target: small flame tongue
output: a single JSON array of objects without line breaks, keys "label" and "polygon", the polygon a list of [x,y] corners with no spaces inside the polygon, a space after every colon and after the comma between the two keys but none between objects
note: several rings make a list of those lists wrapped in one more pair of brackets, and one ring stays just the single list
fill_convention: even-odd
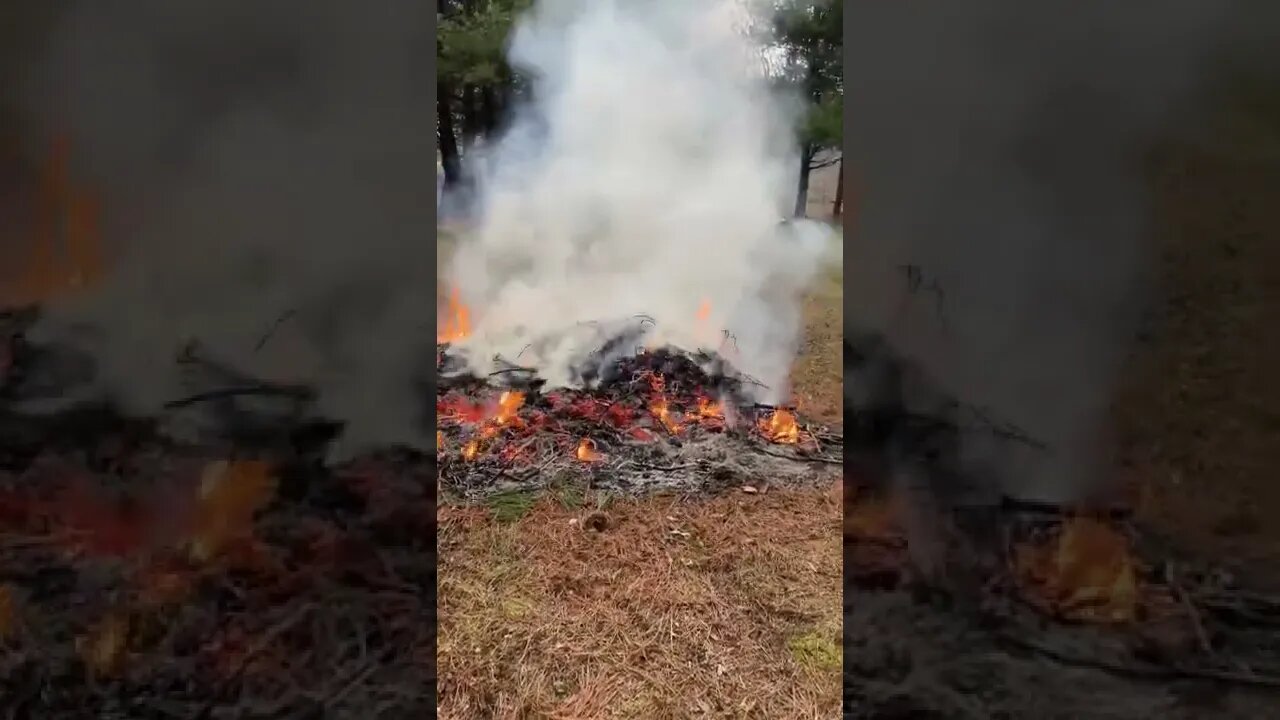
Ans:
[{"label": "small flame tongue", "polygon": [[517,418],[517,413],[524,403],[525,395],[523,392],[511,391],[504,391],[501,395],[498,402],[498,409],[493,422],[498,426],[508,425]]},{"label": "small flame tongue", "polygon": [[778,409],[760,420],[760,428],[762,433],[773,442],[783,444],[797,444],[800,439],[800,430],[794,413],[785,409]]},{"label": "small flame tongue", "polygon": [[437,343],[451,343],[466,339],[471,333],[470,309],[461,300],[457,289],[450,292],[444,300],[443,316],[438,319]]},{"label": "small flame tongue", "polygon": [[677,434],[681,428],[680,424],[674,419],[670,410],[668,401],[664,395],[652,401],[649,406],[650,412],[667,431],[672,434]]},{"label": "small flame tongue", "polygon": [[576,451],[576,456],[578,460],[585,462],[597,462],[604,459],[604,455],[596,451],[594,441],[588,438],[583,438],[580,442]]},{"label": "small flame tongue", "polygon": [[[71,172],[71,142],[65,135],[54,139],[41,170],[33,220],[34,224],[30,256],[24,259],[0,256],[0,264],[12,262],[19,270],[19,276],[13,279],[12,286],[17,294],[0,297],[0,305],[24,304],[55,299],[99,280],[104,271],[100,225],[101,210],[96,196],[88,189],[77,183]],[[0,287],[9,280],[0,273]]]}]

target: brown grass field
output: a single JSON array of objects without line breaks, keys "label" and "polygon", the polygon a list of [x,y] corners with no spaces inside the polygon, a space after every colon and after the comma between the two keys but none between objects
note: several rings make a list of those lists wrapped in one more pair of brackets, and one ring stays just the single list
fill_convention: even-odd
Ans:
[{"label": "brown grass field", "polygon": [[1165,147],[1153,157],[1151,173],[1155,196],[1155,239],[1160,258],[1163,296],[1152,325],[1135,352],[1116,404],[1121,472],[1136,485],[1142,524],[1185,552],[1208,557],[1256,583],[1280,590],[1280,443],[1280,92],[1272,86],[1244,93],[1224,110],[1205,137],[1194,143]]}]

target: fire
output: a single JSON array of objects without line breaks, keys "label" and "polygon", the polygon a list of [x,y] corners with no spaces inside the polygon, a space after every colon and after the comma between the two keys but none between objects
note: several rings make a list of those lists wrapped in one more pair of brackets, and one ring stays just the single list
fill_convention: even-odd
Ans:
[{"label": "fire", "polygon": [[706,397],[699,397],[697,403],[697,413],[699,417],[706,419],[714,419],[723,418],[723,409],[721,404]]},{"label": "fire", "polygon": [[237,537],[249,533],[256,512],[267,504],[276,491],[277,481],[271,465],[263,461],[242,460],[214,462],[207,466],[202,475],[195,521],[196,526],[190,542],[191,558],[198,561],[208,560],[224,549]]},{"label": "fire", "polygon": [[596,451],[594,441],[588,438],[583,438],[580,442],[576,451],[576,456],[578,460],[585,462],[597,462],[604,459],[604,455]]},{"label": "fire", "polygon": [[709,320],[711,312],[711,305],[709,300],[703,299],[700,304],[696,316],[699,323],[705,323]]},{"label": "fire", "polygon": [[649,408],[654,417],[658,420],[669,433],[674,434],[678,433],[680,429],[679,425],[672,416],[670,411],[668,402],[665,396],[660,396],[649,403]]},{"label": "fire", "polygon": [[31,254],[16,283],[18,297],[2,297],[0,301],[20,304],[40,301],[90,284],[99,278],[104,271],[100,231],[100,210],[96,197],[72,178],[70,169],[71,145],[68,137],[58,136],[53,142],[41,171],[35,208]]},{"label": "fire", "polygon": [[777,409],[766,418],[760,419],[760,428],[763,434],[773,442],[783,444],[795,444],[799,442],[800,436],[800,431],[794,414],[786,409]]},{"label": "fire", "polygon": [[[471,461],[479,455],[481,442],[495,439],[505,428],[520,427],[524,426],[517,414],[525,402],[525,393],[516,391],[504,391],[499,397],[495,407],[481,404],[457,403],[437,403],[437,417],[463,421],[467,425],[481,424],[476,437],[472,438],[462,446],[461,454],[464,460]],[[437,431],[437,453],[444,448],[443,431]],[[493,407],[491,416],[486,417],[488,413],[487,407]]]},{"label": "fire", "polygon": [[525,395],[523,392],[511,391],[505,391],[499,396],[498,409],[494,419],[494,424],[498,426],[502,426],[510,424],[516,417],[517,413],[524,403]]},{"label": "fire", "polygon": [[461,300],[458,292],[455,288],[449,294],[446,300],[443,317],[439,319],[439,326],[437,336],[437,343],[449,343],[461,340],[469,336],[471,332],[470,313],[469,309]]},{"label": "fire", "polygon": [[715,347],[719,340],[719,330],[711,324],[712,306],[709,299],[704,298],[698,306],[695,317],[695,339],[700,346],[708,348]]},{"label": "fire", "polygon": [[1032,599],[1046,606],[1047,610],[1067,619],[1090,622],[1126,622],[1134,618],[1139,598],[1137,575],[1129,539],[1114,527],[1094,518],[1076,517],[1065,522],[1055,538],[1045,543],[1019,547],[1015,556],[1016,568]]}]

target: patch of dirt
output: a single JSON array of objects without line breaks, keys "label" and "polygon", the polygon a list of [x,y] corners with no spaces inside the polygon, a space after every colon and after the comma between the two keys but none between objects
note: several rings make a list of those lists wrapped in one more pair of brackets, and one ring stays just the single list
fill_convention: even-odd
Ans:
[{"label": "patch of dirt", "polygon": [[841,507],[839,486],[828,492],[733,493],[696,503],[665,496],[606,503],[596,498],[544,497],[509,522],[496,522],[488,508],[441,507],[438,512],[440,718],[466,719],[492,717],[634,718],[648,720],[689,717],[784,718],[836,717],[839,713],[841,664]]}]

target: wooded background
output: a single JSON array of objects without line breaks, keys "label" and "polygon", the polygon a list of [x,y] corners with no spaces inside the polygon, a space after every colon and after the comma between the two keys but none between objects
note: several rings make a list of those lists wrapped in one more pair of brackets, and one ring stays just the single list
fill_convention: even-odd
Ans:
[{"label": "wooded background", "polygon": [[[531,4],[530,0],[438,0],[437,130],[446,189],[467,183],[466,149],[501,131],[505,114],[516,100],[530,91],[529,83],[512,70],[505,59],[506,41],[517,18]],[[809,198],[811,170],[841,166],[843,91],[842,47],[843,3],[838,0],[776,0],[770,21],[774,44],[769,48],[771,69],[780,89],[791,89],[806,99],[807,107],[796,137],[801,151],[795,207],[796,216],[805,216]],[[832,216],[841,215],[841,190],[839,181],[832,198]]]}]

